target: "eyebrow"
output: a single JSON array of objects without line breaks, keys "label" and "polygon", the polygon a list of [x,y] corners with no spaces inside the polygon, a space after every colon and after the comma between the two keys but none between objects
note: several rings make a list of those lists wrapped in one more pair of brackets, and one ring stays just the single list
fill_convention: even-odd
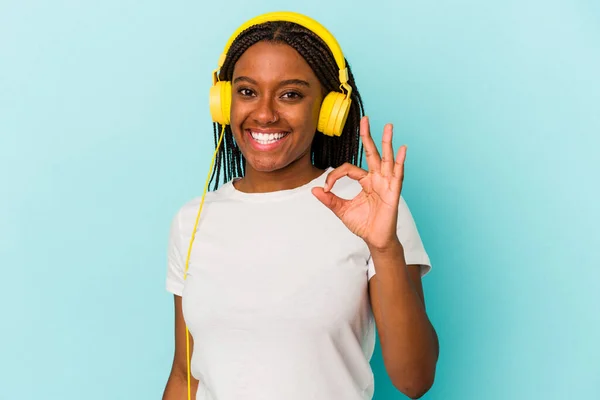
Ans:
[{"label": "eyebrow", "polygon": [[[282,81],[278,84],[281,86],[286,85],[297,85],[301,86],[310,87],[310,86],[309,82],[299,79],[289,79],[287,80]],[[258,84],[256,81],[249,77],[245,76],[241,76],[236,78],[233,82],[234,84],[238,82],[247,82],[253,84]]]}]

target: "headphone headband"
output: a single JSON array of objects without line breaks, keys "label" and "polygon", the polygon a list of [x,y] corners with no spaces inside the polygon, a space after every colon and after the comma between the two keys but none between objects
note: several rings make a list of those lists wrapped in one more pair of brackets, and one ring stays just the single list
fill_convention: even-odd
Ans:
[{"label": "headphone headband", "polygon": [[[252,26],[271,21],[283,21],[292,22],[302,26],[316,34],[324,41],[331,51],[339,70],[339,79],[341,84],[349,93],[351,90],[350,85],[347,84],[348,80],[348,71],[346,65],[344,56],[338,42],[335,38],[325,27],[315,20],[304,15],[293,12],[281,11],[266,13],[253,18],[246,22],[237,29],[227,42],[224,50],[219,59],[218,66],[219,70],[224,63],[228,51],[231,45],[240,33]],[[216,72],[213,80],[216,82]]]},{"label": "headphone headband", "polygon": [[304,15],[293,12],[280,12],[262,14],[249,20],[239,27],[230,37],[218,62],[218,67],[212,73],[213,84],[209,94],[209,105],[213,121],[223,125],[230,125],[230,120],[232,97],[232,84],[229,80],[219,81],[218,72],[222,67],[232,44],[241,33],[252,26],[271,21],[286,21],[300,25],[317,35],[329,48],[339,69],[338,76],[340,84],[339,91],[330,91],[324,98],[321,104],[317,126],[317,130],[328,136],[341,136],[352,102],[351,96],[352,88],[348,81],[349,75],[344,56],[336,39],[326,28],[316,21]]}]

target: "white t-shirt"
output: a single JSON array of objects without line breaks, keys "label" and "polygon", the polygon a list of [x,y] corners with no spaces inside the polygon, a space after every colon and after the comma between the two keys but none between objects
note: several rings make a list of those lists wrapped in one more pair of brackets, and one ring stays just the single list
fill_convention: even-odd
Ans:
[{"label": "white t-shirt", "polygon": [[[230,181],[214,192],[207,192],[191,255],[187,277],[183,279],[187,252],[200,201],[198,197],[183,206],[173,219],[168,248],[167,291],[183,297],[183,316],[195,342],[191,363],[193,375],[199,382],[196,400],[372,400],[374,384],[370,361],[375,346],[375,326],[368,294],[368,280],[376,273],[365,242],[346,228],[342,222],[311,193],[311,187],[322,186],[330,170],[302,187],[275,192],[250,194],[238,191]],[[404,248],[407,264],[422,264],[422,276],[430,270],[430,263],[405,200],[401,197],[398,221],[398,236]],[[360,184],[349,178],[341,178],[331,191],[348,200],[360,192]]]}]

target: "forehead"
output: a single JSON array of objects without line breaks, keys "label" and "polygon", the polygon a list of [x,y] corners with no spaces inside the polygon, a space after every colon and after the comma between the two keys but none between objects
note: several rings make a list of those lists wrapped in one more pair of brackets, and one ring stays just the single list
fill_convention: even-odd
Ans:
[{"label": "forehead", "polygon": [[239,76],[248,76],[258,81],[269,82],[278,81],[288,79],[296,79],[301,78],[305,80],[317,82],[317,78],[313,71],[304,58],[293,48],[287,44],[266,42],[262,41],[251,46],[244,52],[235,65],[233,75],[233,79]]}]

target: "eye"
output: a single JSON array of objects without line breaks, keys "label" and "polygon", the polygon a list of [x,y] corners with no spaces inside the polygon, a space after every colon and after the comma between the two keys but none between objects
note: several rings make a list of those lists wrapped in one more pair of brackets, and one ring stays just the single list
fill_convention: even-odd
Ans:
[{"label": "eye", "polygon": [[296,99],[300,99],[303,97],[302,94],[299,93],[294,91],[289,91],[291,92],[287,92],[282,95],[283,98],[292,100]]},{"label": "eye", "polygon": [[247,88],[241,88],[237,90],[237,93],[244,97],[249,97],[255,94],[254,93],[252,90],[251,90]]}]

